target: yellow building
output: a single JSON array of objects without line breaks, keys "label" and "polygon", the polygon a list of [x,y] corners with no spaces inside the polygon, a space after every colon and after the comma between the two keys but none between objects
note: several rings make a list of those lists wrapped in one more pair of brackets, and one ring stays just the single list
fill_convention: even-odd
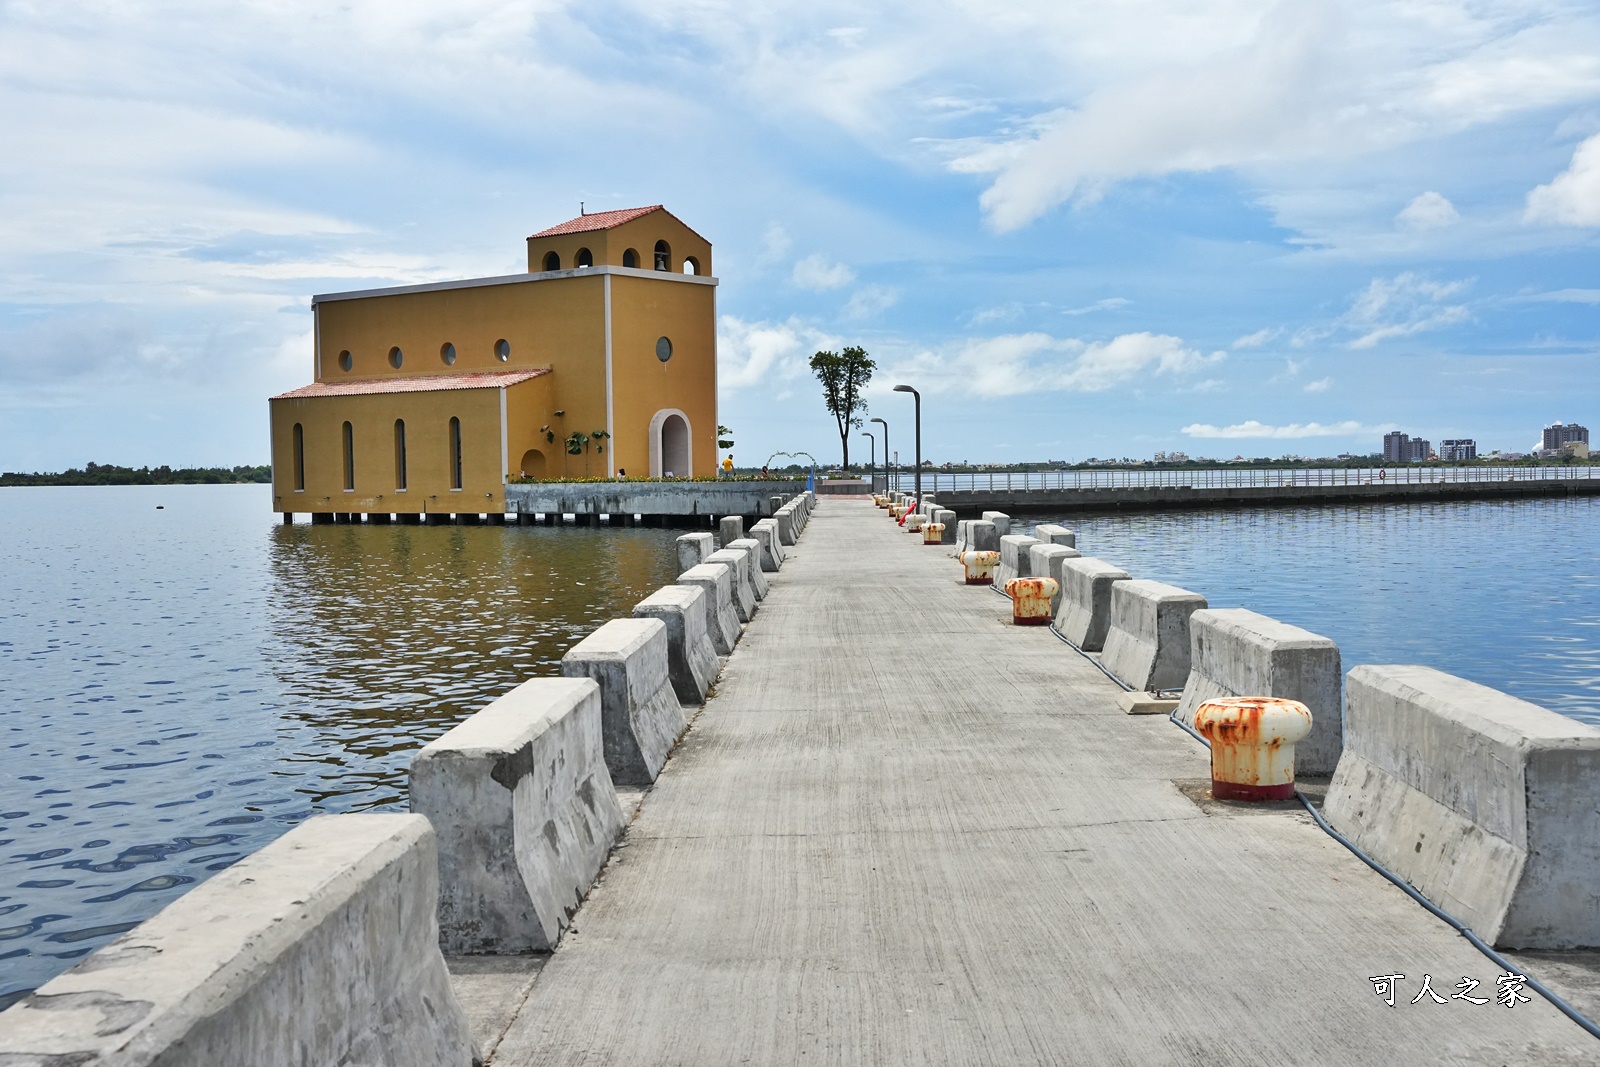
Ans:
[{"label": "yellow building", "polygon": [[529,273],[315,296],[314,382],[270,399],[274,509],[287,515],[394,514],[412,522],[423,515],[504,514],[508,478],[712,476],[716,462],[715,286],[709,243],[659,205],[582,215],[527,238]]}]

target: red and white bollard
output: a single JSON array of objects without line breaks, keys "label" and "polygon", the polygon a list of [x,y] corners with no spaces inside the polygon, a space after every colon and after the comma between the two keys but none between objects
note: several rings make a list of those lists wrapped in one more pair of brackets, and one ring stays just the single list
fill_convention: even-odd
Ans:
[{"label": "red and white bollard", "polygon": [[1294,794],[1294,746],[1312,730],[1312,716],[1305,704],[1289,699],[1265,697],[1219,698],[1203,703],[1195,713],[1194,729],[1211,743],[1212,795],[1218,800],[1273,801],[1291,799]]},{"label": "red and white bollard", "polygon": [[916,533],[921,531],[926,521],[925,516],[919,513],[913,513],[908,516],[903,524],[907,533]]},{"label": "red and white bollard", "polygon": [[960,560],[965,567],[966,585],[992,585],[994,572],[999,562],[999,553],[995,551],[968,551],[960,554]]},{"label": "red and white bollard", "polygon": [[923,530],[923,545],[937,545],[942,544],[943,533],[945,529],[945,523],[925,523]]},{"label": "red and white bollard", "polygon": [[1051,577],[1021,577],[1008,580],[1004,587],[1006,594],[1013,600],[1013,625],[1049,625],[1053,620],[1050,608],[1052,600],[1059,590],[1059,583]]}]

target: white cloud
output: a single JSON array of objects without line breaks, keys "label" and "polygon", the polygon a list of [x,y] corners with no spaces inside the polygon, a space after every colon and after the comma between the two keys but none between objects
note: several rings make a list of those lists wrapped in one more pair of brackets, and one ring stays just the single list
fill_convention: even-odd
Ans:
[{"label": "white cloud", "polygon": [[1583,140],[1575,151],[1568,169],[1555,177],[1550,183],[1536,187],[1527,196],[1525,215],[1526,221],[1590,227],[1600,225],[1600,133]]},{"label": "white cloud", "polygon": [[1132,301],[1125,298],[1115,297],[1100,300],[1085,306],[1064,310],[1063,315],[1076,316],[1102,311],[1116,310],[1130,305]]},{"label": "white cloud", "polygon": [[1460,215],[1452,203],[1439,192],[1428,191],[1419,195],[1396,215],[1396,224],[1402,229],[1410,231],[1424,231],[1448,227],[1460,221]]},{"label": "white cloud", "polygon": [[1384,340],[1411,335],[1460,323],[1471,317],[1466,305],[1447,302],[1459,296],[1471,285],[1471,281],[1437,282],[1412,272],[1404,272],[1392,278],[1374,278],[1356,298],[1350,309],[1339,321],[1338,325],[1359,335],[1348,343],[1352,349],[1370,348]]},{"label": "white cloud", "polygon": [[927,383],[926,391],[962,393],[982,397],[1003,397],[1042,392],[1101,392],[1120,385],[1164,375],[1185,375],[1221,361],[1226,353],[1215,352],[1208,355],[1185,345],[1180,338],[1143,332],[1121,335],[1105,342],[1089,342],[1036,332],[969,340],[939,352],[924,351],[888,369],[884,377],[914,378]]},{"label": "white cloud", "polygon": [[786,229],[778,223],[770,223],[763,234],[761,248],[757,261],[760,265],[770,265],[786,259],[792,247],[792,241]]},{"label": "white cloud", "polygon": [[793,268],[792,281],[800,288],[819,292],[842,288],[855,280],[855,273],[847,265],[840,263],[831,263],[818,252],[797,261]]},{"label": "white cloud", "polygon": [[1016,301],[1003,305],[980,309],[972,314],[968,320],[968,326],[976,326],[994,322],[1012,321],[1019,317],[1023,311],[1022,305]]},{"label": "white cloud", "polygon": [[1281,331],[1274,328],[1264,328],[1236,339],[1230,347],[1237,349],[1247,349],[1260,347],[1277,337]]},{"label": "white cloud", "polygon": [[859,320],[873,317],[892,307],[899,299],[899,291],[895,288],[869,284],[855,291],[843,310],[845,317],[855,320]]},{"label": "white cloud", "polygon": [[1600,289],[1589,289],[1569,288],[1540,294],[1527,298],[1534,301],[1572,303],[1600,304]]},{"label": "white cloud", "polygon": [[721,390],[733,391],[758,385],[790,381],[807,373],[809,360],[815,351],[839,348],[840,339],[792,318],[785,322],[749,322],[729,314],[719,318],[718,335],[718,385]]},{"label": "white cloud", "polygon": [[1193,424],[1183,427],[1181,432],[1191,437],[1211,439],[1294,439],[1316,437],[1349,437],[1370,435],[1381,430],[1350,419],[1329,425],[1316,422],[1269,425],[1256,420],[1249,420],[1245,422],[1221,427],[1209,424]]},{"label": "white cloud", "polygon": [[1325,377],[1321,379],[1307,383],[1304,387],[1304,391],[1308,393],[1319,393],[1327,391],[1332,383],[1331,377]]}]

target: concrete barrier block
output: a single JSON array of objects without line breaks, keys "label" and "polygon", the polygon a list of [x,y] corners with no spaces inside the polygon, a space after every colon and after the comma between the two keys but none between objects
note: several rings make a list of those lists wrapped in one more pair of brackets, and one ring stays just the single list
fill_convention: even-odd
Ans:
[{"label": "concrete barrier block", "polygon": [[1295,744],[1295,770],[1298,775],[1332,775],[1343,747],[1340,652],[1333,640],[1245,609],[1204,609],[1190,616],[1190,672],[1177,713],[1180,720],[1193,727],[1195,711],[1207,700],[1228,697],[1268,696],[1295,700],[1305,705],[1313,716],[1311,732]]},{"label": "concrete barrier block", "polygon": [[711,563],[707,562],[685,572],[677,580],[677,584],[695,585],[704,589],[707,595],[706,610],[708,631],[718,655],[731,655],[741,634],[741,628],[733,602],[734,569],[726,563]]},{"label": "concrete barrier block", "polygon": [[955,512],[941,507],[935,509],[933,522],[943,526],[940,544],[953,546],[957,544],[958,522]]},{"label": "concrete barrier block", "polygon": [[1098,652],[1103,649],[1110,623],[1112,584],[1129,580],[1128,572],[1092,557],[1062,557],[1058,563],[1062,588],[1061,603],[1056,616],[1056,630],[1083,651]]},{"label": "concrete barrier block", "polygon": [[1000,534],[993,522],[986,520],[969,520],[966,527],[968,538],[966,548],[971,551],[989,551],[1000,552]]},{"label": "concrete barrier block", "polygon": [[1112,583],[1110,620],[1101,660],[1104,666],[1132,689],[1148,691],[1177,689],[1186,683],[1190,667],[1189,616],[1207,606],[1204,596],[1157,581],[1130,580]]},{"label": "concrete barrier block", "polygon": [[1061,561],[1067,558],[1078,558],[1078,553],[1076,549],[1056,544],[1040,543],[1029,547],[1029,575],[1036,577],[1048,577],[1056,581],[1056,591],[1052,598],[1050,613],[1052,620],[1059,612],[1063,596],[1064,584]]},{"label": "concrete barrier block", "polygon": [[791,507],[787,506],[779,509],[775,516],[780,544],[786,547],[795,545],[797,543],[795,514]]},{"label": "concrete barrier block", "polygon": [[732,515],[719,518],[718,540],[721,546],[726,549],[734,541],[744,537],[744,528],[742,516]]},{"label": "concrete barrier block", "polygon": [[537,678],[519,685],[420,750],[411,762],[409,788],[412,811],[429,819],[438,838],[440,944],[449,954],[514,954],[553,950],[605,861],[623,826],[623,815],[605,762],[601,695],[598,685],[588,678]]},{"label": "concrete barrier block", "polygon": [[1006,582],[1014,578],[1032,576],[1029,569],[1031,565],[1030,548],[1040,543],[1037,539],[1024,535],[1009,534],[999,537],[1000,563],[995,576],[996,584],[1003,589]]},{"label": "concrete barrier block", "polygon": [[981,519],[994,525],[997,537],[1005,536],[1010,533],[1010,516],[1005,513],[997,511],[986,511],[981,514]]},{"label": "concrete barrier block", "polygon": [[774,574],[780,570],[782,559],[782,551],[776,526],[771,520],[761,520],[752,526],[751,535],[760,544],[761,552],[760,559],[762,571]]},{"label": "concrete barrier block", "polygon": [[745,552],[749,558],[748,575],[752,591],[757,601],[766,600],[770,587],[761,564],[761,543],[752,537],[735,540],[728,547],[733,550]]},{"label": "concrete barrier block", "polygon": [[748,623],[758,609],[750,577],[751,562],[748,554],[742,550],[724,549],[712,554],[707,561],[711,563],[724,563],[732,567],[732,600],[739,622]]},{"label": "concrete barrier block", "polygon": [[[561,662],[562,677],[594,679],[600,689],[605,760],[614,782],[620,785],[647,785],[655,780],[687,722],[670,680],[667,630],[661,620],[629,618],[610,620],[566,652]],[[701,564],[686,573],[711,565]]]},{"label": "concrete barrier block", "polygon": [[40,1065],[159,1064],[163,1067],[214,1067],[225,1064],[376,1064],[417,1067],[433,1064],[466,1067],[477,1059],[466,1018],[454,993],[437,941],[438,864],[433,830],[421,815],[348,814],[313,818],[193,889],[0,1014],[0,1063]]},{"label": "concrete barrier block", "polygon": [[676,538],[678,561],[678,572],[680,573],[703,562],[715,550],[714,539],[710,533],[692,533],[682,535]]},{"label": "concrete barrier block", "polygon": [[696,706],[704,704],[708,691],[720,668],[714,645],[706,627],[707,617],[704,601],[705,589],[691,585],[671,585],[658,590],[635,606],[632,613],[634,618],[654,618],[660,620],[667,628],[669,678],[680,704]]},{"label": "concrete barrier block", "polygon": [[774,515],[783,505],[785,501],[784,497],[780,496],[770,496],[768,502],[768,516]]},{"label": "concrete barrier block", "polygon": [[1042,542],[1076,549],[1075,532],[1062,526],[1054,524],[1042,524],[1035,527],[1033,535]]},{"label": "concrete barrier block", "polygon": [[1600,946],[1600,730],[1483,686],[1422,666],[1357,666],[1345,679],[1345,747],[1323,809],[1331,824],[1383,864],[1498,948],[1553,949]]}]

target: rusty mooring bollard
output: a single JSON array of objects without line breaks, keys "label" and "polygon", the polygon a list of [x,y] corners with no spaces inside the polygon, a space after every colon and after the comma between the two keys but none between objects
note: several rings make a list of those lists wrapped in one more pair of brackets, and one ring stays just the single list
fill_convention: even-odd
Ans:
[{"label": "rusty mooring bollard", "polygon": [[1048,625],[1052,622],[1051,601],[1059,589],[1059,583],[1051,577],[1020,577],[1008,580],[1004,587],[1006,594],[1012,598],[1014,625]]},{"label": "rusty mooring bollard", "polygon": [[965,568],[966,585],[992,585],[994,571],[999,561],[999,553],[995,551],[967,551],[960,554],[960,559]]},{"label": "rusty mooring bollard", "polygon": [[937,545],[942,544],[942,539],[946,524],[929,522],[922,527],[924,545]]},{"label": "rusty mooring bollard", "polygon": [[1195,713],[1194,729],[1211,743],[1212,797],[1221,800],[1268,801],[1291,799],[1294,794],[1294,744],[1309,733],[1313,716],[1305,705],[1293,700],[1268,697],[1219,698],[1203,703]]},{"label": "rusty mooring bollard", "polygon": [[925,524],[925,516],[919,513],[912,512],[907,518],[904,524],[907,533],[913,533],[920,532]]}]

